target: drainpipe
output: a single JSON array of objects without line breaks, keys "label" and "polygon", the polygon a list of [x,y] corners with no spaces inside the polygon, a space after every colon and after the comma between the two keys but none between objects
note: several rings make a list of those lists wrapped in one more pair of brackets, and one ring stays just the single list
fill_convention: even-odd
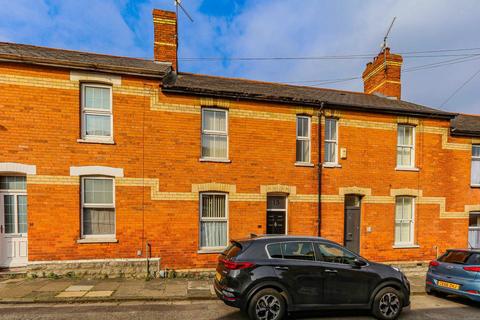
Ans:
[{"label": "drainpipe", "polygon": [[318,235],[320,238],[321,234],[321,229],[322,223],[321,225],[322,217],[321,203],[322,185],[322,160],[321,156],[322,144],[321,135],[322,129],[321,122],[324,105],[324,102],[321,102],[320,107],[318,111],[318,126],[317,124],[318,131],[317,135],[318,139],[318,161],[317,165],[318,175],[318,215],[317,220],[318,218]]}]

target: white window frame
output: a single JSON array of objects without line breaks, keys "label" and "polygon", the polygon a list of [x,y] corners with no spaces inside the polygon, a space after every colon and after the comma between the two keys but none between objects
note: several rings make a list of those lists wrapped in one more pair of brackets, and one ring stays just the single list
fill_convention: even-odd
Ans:
[{"label": "white window frame", "polygon": [[[401,247],[415,246],[415,197],[411,196],[397,196],[395,199],[394,220],[394,246]],[[397,222],[404,223],[405,221],[407,222],[410,220],[401,219],[397,219],[396,215],[397,205],[397,201],[400,199],[405,199],[403,198],[408,198],[412,200],[412,210],[410,224],[411,228],[410,229],[410,237],[411,241],[409,242],[396,242],[396,224]],[[404,203],[402,203],[402,211],[403,209]]]},{"label": "white window frame", "polygon": [[[115,183],[115,178],[107,176],[81,176],[81,213],[80,211],[81,218],[81,227],[80,225],[81,233],[81,239],[109,239],[116,238],[117,217],[116,206]],[[114,213],[115,217],[114,222],[114,234],[84,235],[83,225],[84,215],[84,208],[99,208],[104,209],[102,208],[114,209]],[[103,180],[108,179],[112,180],[112,204],[89,204],[85,205],[84,200],[84,191],[85,185],[84,181],[87,179],[101,179]]]},{"label": "white window frame", "polygon": [[[289,199],[288,194],[284,193],[273,192],[267,194],[267,199],[266,206],[267,209],[266,212],[267,215],[269,211],[276,212],[285,212],[285,235],[288,235],[288,215]],[[268,209],[268,197],[270,196],[281,196],[285,198],[285,209]]]},{"label": "white window frame", "polygon": [[[308,155],[308,159],[304,159],[304,161],[298,161],[298,159],[296,159],[296,163],[301,164],[310,164],[311,162],[311,117],[309,116],[301,115],[297,115],[296,120],[296,141],[300,140],[301,141],[308,141],[308,146],[309,150]],[[298,129],[299,119],[307,119],[308,127],[307,132],[308,136],[299,136],[298,133]],[[295,156],[297,156],[297,152],[298,150],[296,150],[296,152]],[[296,144],[296,149],[297,149],[297,145]]]},{"label": "white window frame", "polygon": [[[415,163],[416,161],[415,156],[416,150],[416,130],[415,126],[411,125],[404,124],[401,124],[397,125],[397,138],[396,159],[396,167],[400,169],[412,169],[416,167]],[[403,145],[398,143],[398,139],[400,130],[402,127],[404,131],[404,137],[405,135],[405,129],[403,128],[408,128],[412,128],[412,145]],[[410,148],[411,150],[411,164],[409,165],[402,165],[398,163],[398,158],[399,148]]]},{"label": "white window frame", "polygon": [[[201,192],[199,199],[199,234],[198,232],[199,250],[202,251],[210,251],[217,252],[222,251],[228,246],[229,242],[229,197],[228,193],[216,192]],[[227,242],[226,240],[225,246],[207,247],[202,247],[201,244],[202,233],[201,228],[201,222],[214,222],[216,221],[221,222],[226,222],[226,232],[227,232],[226,236]],[[225,218],[204,218],[202,213],[203,207],[202,205],[203,201],[203,195],[220,195],[225,196]]]},{"label": "white window frame", "polygon": [[[112,86],[103,84],[91,83],[82,83],[81,88],[81,138],[86,141],[111,142],[113,141],[114,128],[113,125],[113,99]],[[85,106],[86,98],[86,87],[100,88],[104,88],[109,89],[110,95],[110,109],[108,110],[88,108]],[[108,136],[86,135],[86,115],[109,116],[110,118],[110,135]]]},{"label": "white window frame", "polygon": [[[217,108],[210,108],[202,107],[201,116],[201,133],[200,150],[201,160],[222,161],[228,161],[229,157],[229,115],[227,109]],[[217,135],[226,136],[226,157],[207,157],[203,155],[203,135]],[[225,127],[225,131],[207,130],[203,128],[204,122],[204,112],[206,111],[225,112],[225,120],[226,122]]]},{"label": "white window frame", "polygon": [[[339,128],[339,120],[336,118],[331,117],[327,117],[326,119],[325,117],[325,130],[327,121],[332,120],[336,121],[335,122],[336,140],[327,139],[326,135],[326,131],[324,130],[325,139],[324,140],[324,160],[325,158],[324,164],[329,165],[338,165],[338,160],[339,156],[338,154]],[[326,152],[325,154],[327,142],[328,143],[334,143],[335,145],[335,157],[334,161],[326,161]]]},{"label": "white window frame", "polygon": [[480,183],[474,183],[474,181],[472,181],[473,175],[473,162],[476,161],[480,162],[480,156],[474,156],[473,153],[473,149],[476,148],[480,149],[480,145],[472,145],[472,155],[471,172],[471,186],[478,187],[480,187]]}]

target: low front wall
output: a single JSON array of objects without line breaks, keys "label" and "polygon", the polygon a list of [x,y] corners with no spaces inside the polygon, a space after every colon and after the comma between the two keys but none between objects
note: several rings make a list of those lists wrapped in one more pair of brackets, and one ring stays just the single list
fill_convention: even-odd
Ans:
[{"label": "low front wall", "polygon": [[123,259],[107,259],[56,261],[46,261],[30,262],[27,267],[27,272],[28,276],[33,278],[40,277],[50,277],[54,278],[59,277],[84,278],[139,278],[153,278],[163,276],[164,274],[161,269],[160,258],[153,258],[151,259]]}]

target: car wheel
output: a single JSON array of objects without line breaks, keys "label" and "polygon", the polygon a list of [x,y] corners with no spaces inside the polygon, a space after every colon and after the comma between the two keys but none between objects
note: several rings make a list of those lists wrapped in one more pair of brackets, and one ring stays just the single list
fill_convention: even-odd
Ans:
[{"label": "car wheel", "polygon": [[284,317],[286,309],[286,304],[284,299],[282,295],[275,289],[268,288],[258,291],[252,298],[248,306],[248,314],[250,319],[259,320],[280,320]]},{"label": "car wheel", "polygon": [[403,301],[402,296],[399,291],[391,287],[387,287],[380,290],[375,296],[372,308],[372,312],[374,316],[378,319],[386,320],[390,320],[397,319],[402,311],[403,305]]}]

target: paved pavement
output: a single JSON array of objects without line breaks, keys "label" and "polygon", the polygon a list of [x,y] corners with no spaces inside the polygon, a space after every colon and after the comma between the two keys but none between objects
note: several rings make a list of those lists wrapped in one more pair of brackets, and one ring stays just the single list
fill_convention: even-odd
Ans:
[{"label": "paved pavement", "polygon": [[[41,303],[54,302],[78,302],[139,301],[151,301],[198,300],[215,299],[215,294],[211,280],[167,279],[155,279],[148,281],[140,279],[112,279],[98,280],[50,279],[41,278],[33,279],[21,278],[0,281],[0,304],[9,303],[30,303],[37,302]],[[411,277],[412,294],[424,294],[424,278],[420,277]]]},{"label": "paved pavement", "polygon": [[[133,301],[125,302],[54,304],[28,304],[16,305],[0,304],[0,319],[4,320],[31,319],[51,320],[58,319],[85,320],[96,319],[113,320],[133,319],[138,320],[155,319],[182,320],[189,319],[202,320],[206,319],[229,320],[247,320],[246,316],[237,310],[229,307],[216,300],[192,300],[172,302],[162,301],[139,302]],[[424,295],[412,296],[412,309],[403,313],[400,319],[434,319],[438,320],[463,319],[479,319],[480,313],[480,306],[458,298],[443,299]],[[325,320],[332,319],[351,320],[372,319],[367,312],[350,311],[348,312],[330,311],[327,312],[295,314],[289,319],[303,319],[307,320],[320,319]]]}]

